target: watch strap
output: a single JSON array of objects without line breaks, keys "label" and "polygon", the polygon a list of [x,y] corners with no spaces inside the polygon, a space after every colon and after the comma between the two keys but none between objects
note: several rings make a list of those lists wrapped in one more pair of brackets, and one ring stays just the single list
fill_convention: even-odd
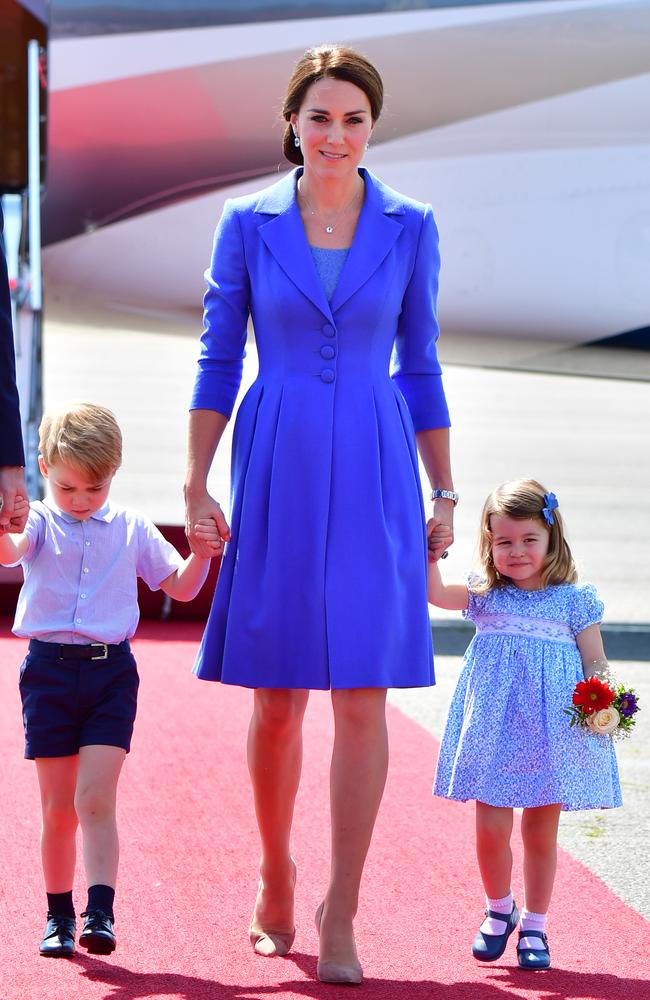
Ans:
[{"label": "watch strap", "polygon": [[458,503],[459,495],[456,491],[441,489],[432,489],[430,496],[431,500],[442,499],[450,500],[455,507]]}]

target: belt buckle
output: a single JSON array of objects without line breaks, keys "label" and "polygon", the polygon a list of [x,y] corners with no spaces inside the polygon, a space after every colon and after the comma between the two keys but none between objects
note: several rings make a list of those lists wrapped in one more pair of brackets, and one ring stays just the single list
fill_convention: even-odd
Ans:
[{"label": "belt buckle", "polygon": [[94,655],[89,658],[92,660],[106,660],[108,657],[108,648],[107,644],[99,643],[95,643],[91,644],[91,648],[97,647],[102,649],[103,653],[99,655]]}]

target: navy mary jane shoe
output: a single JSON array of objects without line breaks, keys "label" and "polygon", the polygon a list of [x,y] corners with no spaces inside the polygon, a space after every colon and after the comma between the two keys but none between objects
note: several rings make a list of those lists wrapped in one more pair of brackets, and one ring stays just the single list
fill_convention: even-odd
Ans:
[{"label": "navy mary jane shoe", "polygon": [[[519,931],[519,940],[517,946],[517,954],[519,967],[523,969],[546,969],[550,967],[551,963],[547,937],[544,932],[537,930]],[[539,948],[522,947],[520,941],[525,938],[537,938],[541,939],[541,944]]]},{"label": "navy mary jane shoe", "polygon": [[479,930],[472,944],[472,954],[477,961],[488,962],[496,961],[504,954],[508,939],[518,925],[520,917],[515,903],[509,916],[489,909],[485,911],[485,916],[505,922],[506,926],[502,934],[490,935]]}]

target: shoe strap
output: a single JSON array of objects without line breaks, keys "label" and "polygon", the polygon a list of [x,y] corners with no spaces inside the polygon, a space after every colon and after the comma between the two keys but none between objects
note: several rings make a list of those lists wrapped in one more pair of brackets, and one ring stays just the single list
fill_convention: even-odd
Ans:
[{"label": "shoe strap", "polygon": [[536,929],[522,930],[520,929],[519,934],[519,941],[523,938],[537,937],[541,939],[544,945],[546,950],[548,950],[547,943],[547,937],[545,932]]},{"label": "shoe strap", "polygon": [[488,908],[485,912],[486,916],[495,919],[503,921],[505,923],[509,923],[514,913],[515,913],[516,907],[513,906],[513,908],[510,913],[507,914],[492,910]]}]

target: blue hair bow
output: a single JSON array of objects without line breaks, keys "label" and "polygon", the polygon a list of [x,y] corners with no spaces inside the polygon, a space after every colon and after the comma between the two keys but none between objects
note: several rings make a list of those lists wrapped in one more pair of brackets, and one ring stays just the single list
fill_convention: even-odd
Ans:
[{"label": "blue hair bow", "polygon": [[551,526],[554,524],[554,519],[552,511],[558,508],[559,504],[555,494],[551,492],[552,493],[544,494],[543,498],[545,505],[542,509],[542,514],[548,525]]}]

